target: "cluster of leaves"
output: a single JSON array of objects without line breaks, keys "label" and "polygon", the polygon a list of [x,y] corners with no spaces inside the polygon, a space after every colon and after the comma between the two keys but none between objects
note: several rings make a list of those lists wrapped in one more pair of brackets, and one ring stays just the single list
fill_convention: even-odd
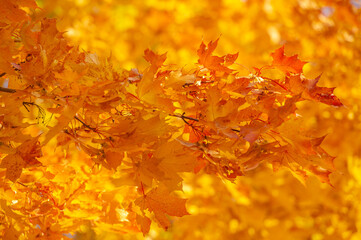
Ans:
[{"label": "cluster of leaves", "polygon": [[189,172],[213,174],[233,182],[237,177],[249,174],[263,164],[272,164],[274,171],[284,166],[303,182],[311,173],[329,184],[329,175],[334,169],[333,158],[320,147],[325,136],[312,137],[302,134],[300,117],[296,113],[296,103],[305,100],[317,101],[338,107],[343,105],[333,93],[334,88],[317,87],[318,79],[308,79],[301,73],[305,63],[296,56],[286,57],[283,46],[272,53],[273,62],[245,76],[231,68],[239,54],[213,55],[219,40],[201,44],[198,50],[198,64],[189,69],[165,65],[166,54],[157,54],[148,49],[144,53],[144,58],[151,65],[143,70],[133,69],[129,71],[115,67],[111,59],[99,59],[97,55],[80,51],[77,47],[72,47],[57,29],[55,20],[43,18],[41,12],[36,11],[36,3],[29,1],[4,1],[5,10],[0,19],[1,47],[0,71],[2,80],[0,118],[1,166],[1,230],[6,239],[49,237],[64,238],[63,233],[76,232],[84,223],[118,232],[148,232],[152,220],[166,229],[172,225],[167,216],[183,216],[188,214],[185,205],[185,200],[176,195],[176,191],[182,190],[183,172]]},{"label": "cluster of leaves", "polygon": [[[104,56],[111,55],[124,66],[143,66],[142,51],[149,46],[159,52],[169,51],[167,58],[169,62],[177,62],[181,66],[197,61],[195,53],[199,39],[215,39],[222,34],[222,43],[217,47],[217,52],[222,54],[239,51],[237,63],[242,63],[249,67],[266,65],[270,58],[268,52],[286,43],[287,53],[299,53],[302,58],[311,61],[302,68],[306,75],[313,78],[323,72],[322,84],[326,86],[337,86],[336,93],[347,107],[343,108],[331,108],[324,104],[315,104],[311,101],[304,101],[297,104],[298,109],[297,113],[303,116],[303,127],[314,136],[322,136],[328,133],[322,145],[328,152],[337,157],[334,162],[337,171],[329,175],[334,189],[311,178],[306,181],[306,188],[302,188],[287,174],[281,170],[275,173],[259,168],[251,178],[241,178],[234,187],[236,192],[230,192],[217,177],[210,175],[205,178],[201,176],[187,177],[187,205],[192,215],[180,219],[174,223],[174,230],[166,233],[157,230],[160,239],[227,239],[234,230],[237,237],[244,239],[277,239],[281,238],[300,239],[360,239],[361,219],[359,202],[361,191],[360,168],[361,150],[361,120],[360,116],[361,102],[361,60],[360,43],[361,10],[359,1],[300,0],[254,0],[250,1],[228,0],[201,1],[181,0],[135,0],[130,3],[109,0],[105,1],[72,1],[42,0],[38,1],[51,16],[56,16],[62,20],[58,26],[74,41],[80,43],[81,47]],[[231,66],[247,75],[247,70],[239,65]],[[243,202],[233,201],[237,198],[246,198],[250,204],[246,206]],[[200,236],[196,226],[206,229]],[[204,184],[209,181],[213,181],[212,185]],[[271,218],[273,226],[267,224]],[[236,221],[238,228],[233,228]]]}]

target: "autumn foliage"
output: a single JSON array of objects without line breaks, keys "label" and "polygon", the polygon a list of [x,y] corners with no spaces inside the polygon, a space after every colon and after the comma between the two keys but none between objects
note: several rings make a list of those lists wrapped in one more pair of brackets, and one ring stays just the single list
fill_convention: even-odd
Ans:
[{"label": "autumn foliage", "polygon": [[[322,200],[332,199],[336,205],[343,201],[336,192],[342,192],[342,183],[329,177],[342,171],[335,165],[335,158],[341,153],[324,146],[324,141],[337,131],[313,131],[309,121],[314,121],[313,109],[321,108],[325,111],[337,111],[346,107],[334,93],[336,84],[323,84],[322,71],[313,77],[302,70],[309,64],[306,59],[287,53],[287,44],[269,49],[269,60],[262,65],[250,66],[237,60],[242,53],[232,52],[219,57],[217,46],[222,44],[223,37],[201,42],[197,50],[193,52],[196,61],[184,66],[167,60],[167,53],[160,53],[150,48],[142,49],[146,67],[125,68],[119,55],[109,57],[79,48],[57,25],[57,20],[45,17],[46,11],[31,0],[2,0],[0,14],[0,161],[0,231],[4,239],[66,239],[71,235],[79,239],[105,239],[111,235],[120,238],[139,238],[157,232],[160,239],[208,239],[207,234],[202,237],[192,235],[192,223],[203,223],[209,235],[212,228],[207,221],[207,209],[217,215],[220,226],[226,222],[231,227],[217,227],[215,239],[283,239],[276,236],[284,236],[288,239],[318,239],[315,229],[324,223],[315,223],[309,233],[301,233],[306,221],[285,228],[287,219],[310,216],[320,207],[316,194],[321,191]],[[282,197],[286,210],[284,216],[277,216],[277,205],[281,210],[282,202],[272,199],[274,189],[285,195],[292,193],[297,200],[310,196],[304,207],[295,205],[297,201]],[[350,16],[346,21],[359,22],[359,18],[355,17],[345,9],[340,14]],[[347,211],[335,219],[343,217],[352,222],[354,218]],[[327,120],[318,117],[317,126],[328,126]],[[305,214],[301,211],[311,204],[317,206]],[[195,209],[206,206],[202,214]],[[207,187],[213,189],[213,195],[205,190]],[[266,189],[263,196],[257,189]],[[355,226],[348,231],[356,233]],[[186,198],[191,198],[189,207]]]}]

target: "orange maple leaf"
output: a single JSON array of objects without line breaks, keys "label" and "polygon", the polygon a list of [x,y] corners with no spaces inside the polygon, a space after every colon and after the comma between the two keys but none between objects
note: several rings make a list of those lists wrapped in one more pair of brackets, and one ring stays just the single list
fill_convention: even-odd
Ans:
[{"label": "orange maple leaf", "polygon": [[302,69],[303,67],[307,62],[302,61],[298,59],[298,55],[294,55],[290,57],[287,57],[284,53],[284,46],[282,46],[282,47],[278,49],[273,53],[271,53],[271,55],[273,59],[272,65],[270,66],[277,68],[282,71],[286,73],[302,73]]},{"label": "orange maple leaf", "polygon": [[26,141],[18,147],[16,153],[7,155],[6,157],[1,160],[0,168],[6,168],[6,178],[14,182],[21,176],[22,170],[23,168],[41,166],[42,164],[35,158],[41,157],[42,153],[40,145],[37,137]]},{"label": "orange maple leaf", "polygon": [[150,229],[151,221],[148,217],[139,215],[137,213],[136,217],[136,221],[140,228],[140,229],[142,232],[144,236],[148,233]]},{"label": "orange maple leaf", "polygon": [[305,84],[308,91],[308,94],[314,99],[323,103],[334,106],[338,107],[343,106],[343,105],[339,99],[333,94],[334,88],[321,87],[317,86],[317,84],[321,76],[321,75],[314,79],[306,79],[304,82],[304,86]]},{"label": "orange maple leaf", "polygon": [[155,214],[155,217],[159,224],[165,229],[166,229],[170,226],[170,222],[166,215],[181,217],[185,215],[189,215],[186,209],[185,205],[186,199],[182,199],[172,195],[163,187],[159,187],[152,190],[148,193],[142,197],[136,200],[136,204],[140,206],[143,210],[147,209]]},{"label": "orange maple leaf", "polygon": [[228,66],[234,63],[234,62],[238,57],[238,53],[234,54],[228,54],[224,56],[221,57],[217,56],[212,56],[213,51],[214,51],[217,46],[219,38],[218,39],[214,41],[210,41],[207,46],[205,45],[203,41],[202,42],[198,50],[197,49],[197,53],[199,57],[198,63],[210,70],[221,71],[228,73],[232,72],[233,70],[225,66]]},{"label": "orange maple leaf", "polygon": [[144,52],[144,59],[151,64],[151,67],[155,69],[155,70],[161,67],[164,63],[167,57],[167,53],[161,54],[157,54],[152,51],[153,50],[147,49]]},{"label": "orange maple leaf", "polygon": [[3,158],[0,165],[0,168],[6,168],[6,178],[14,182],[19,178],[22,172],[22,170],[25,166],[26,165],[24,161],[20,155],[16,153],[17,154],[10,154]]},{"label": "orange maple leaf", "polygon": [[319,87],[317,84],[321,76],[321,75],[317,77],[314,79],[307,79],[301,76],[296,75],[298,76],[292,76],[288,78],[286,78],[286,84],[289,89],[294,93],[298,93],[296,94],[302,93],[302,96],[307,99],[313,99],[320,102],[337,107],[339,107],[343,106],[343,105],[339,98],[336,97],[333,92],[335,88]]},{"label": "orange maple leaf", "polygon": [[1,6],[0,11],[0,21],[5,21],[5,22],[9,21],[18,22],[23,21],[28,19],[28,16],[27,16],[25,11],[20,8],[21,7],[26,7],[37,8],[37,6],[34,0],[30,0],[26,1],[22,0],[18,0],[16,1],[12,0],[10,1],[0,1]]},{"label": "orange maple leaf", "polygon": [[34,166],[38,166],[42,164],[35,158],[38,158],[42,156],[42,153],[40,143],[38,139],[39,139],[39,135],[38,137],[28,140],[21,144],[17,149],[18,154],[20,155],[25,162],[27,167]]}]

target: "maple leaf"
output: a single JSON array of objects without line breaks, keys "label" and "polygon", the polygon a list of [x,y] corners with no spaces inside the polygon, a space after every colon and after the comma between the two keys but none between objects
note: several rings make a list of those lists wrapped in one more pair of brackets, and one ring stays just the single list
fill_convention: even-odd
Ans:
[{"label": "maple leaf", "polygon": [[284,44],[282,47],[278,49],[273,53],[271,53],[271,55],[273,59],[273,61],[271,66],[276,68],[286,73],[302,73],[302,69],[303,67],[307,62],[302,61],[298,59],[298,55],[294,55],[290,57],[287,57],[284,53]]},{"label": "maple leaf", "polygon": [[161,54],[157,54],[152,51],[153,50],[147,49],[144,52],[144,59],[151,64],[151,67],[156,70],[162,66],[163,66],[164,63],[167,57],[167,53]]},{"label": "maple leaf", "polygon": [[147,209],[154,213],[156,219],[161,226],[166,229],[170,226],[170,222],[166,215],[181,217],[185,215],[189,215],[186,209],[185,204],[187,200],[179,198],[170,194],[168,190],[164,187],[159,187],[152,190],[141,198],[137,199],[135,203],[143,209]]},{"label": "maple leaf", "polygon": [[308,79],[302,76],[291,76],[286,79],[286,86],[293,92],[297,94],[302,93],[303,98],[307,99],[311,99],[330,105],[337,107],[341,107],[343,105],[339,98],[333,94],[335,88],[319,87],[317,84],[322,76],[320,75],[314,79]]},{"label": "maple leaf", "polygon": [[22,170],[23,168],[41,166],[41,163],[35,158],[41,157],[42,154],[38,138],[31,139],[26,141],[16,148],[16,153],[12,154],[9,154],[1,160],[0,168],[6,168],[6,178],[14,182],[21,176]]},{"label": "maple leaf", "polygon": [[144,236],[148,233],[150,229],[151,221],[148,217],[139,215],[137,213],[136,220],[137,222],[140,227],[141,230]]},{"label": "maple leaf", "polygon": [[44,137],[44,139],[42,143],[44,145],[46,144],[54,137],[65,128],[74,117],[74,116],[83,104],[83,98],[81,98],[81,99],[77,101],[70,104],[65,105],[64,108],[58,108],[58,111],[61,110],[61,114],[58,118],[58,121],[56,125],[50,128],[50,129]]},{"label": "maple leaf", "polygon": [[24,1],[25,0],[20,1],[8,0],[2,0],[0,3],[2,7],[0,9],[0,21],[10,21],[19,22],[27,19],[28,17],[25,11],[19,8],[21,7],[18,6],[36,8],[37,6],[34,0]]},{"label": "maple leaf", "polygon": [[42,156],[42,153],[39,140],[39,135],[38,137],[28,140],[21,144],[17,149],[18,154],[20,155],[25,162],[27,167],[32,166],[38,166],[42,164],[35,158],[38,158]]},{"label": "maple leaf", "polygon": [[164,184],[171,189],[175,189],[182,185],[178,184],[183,180],[178,174],[180,172],[189,172],[194,169],[195,161],[195,156],[192,156],[192,152],[185,152],[189,149],[187,149],[176,141],[172,141],[172,142],[160,144],[159,148],[157,148],[153,158],[161,159],[159,165],[159,169],[164,172],[163,179]]},{"label": "maple leaf", "polygon": [[280,107],[276,109],[270,109],[268,122],[269,121],[275,127],[280,125],[285,121],[286,117],[295,112],[297,108],[296,107],[295,103],[299,101],[301,99],[301,95],[297,95],[291,98],[287,99],[286,100],[284,106]]},{"label": "maple leaf", "polygon": [[26,164],[22,157],[18,154],[10,154],[8,155],[2,159],[0,166],[0,168],[6,168],[6,178],[14,182],[19,178],[22,172],[22,170],[26,165]]},{"label": "maple leaf", "polygon": [[123,152],[117,152],[116,150],[108,149],[105,153],[106,161],[112,169],[116,169],[121,163],[122,160],[124,156]]},{"label": "maple leaf", "polygon": [[[289,120],[277,129],[283,137],[283,141],[287,142],[287,145],[281,148],[274,149],[275,152],[279,152],[281,157],[273,162],[277,162],[281,161],[283,166],[288,167],[292,171],[296,170],[295,174],[302,177],[302,183],[308,177],[308,173],[312,173],[316,176],[323,182],[325,182],[331,185],[328,175],[335,170],[334,163],[335,158],[330,155],[320,146],[325,138],[327,136],[317,137],[312,137],[306,136],[295,126],[299,126],[300,120],[291,122]],[[285,159],[283,163],[281,159]]]},{"label": "maple leaf", "polygon": [[219,38],[218,39],[214,41],[210,41],[207,46],[205,45],[203,41],[202,42],[198,50],[197,49],[197,53],[199,57],[198,63],[202,65],[206,68],[210,70],[221,71],[228,73],[231,73],[233,70],[226,67],[234,63],[234,62],[238,57],[238,53],[234,54],[229,54],[221,57],[217,56],[212,56],[213,51],[214,51],[217,46]]},{"label": "maple leaf", "polygon": [[309,80],[308,79],[304,80],[304,86],[305,84],[309,95],[314,99],[323,103],[337,107],[343,106],[343,105],[339,99],[335,96],[333,92],[335,88],[319,87],[317,84],[321,76],[321,75],[317,77],[317,78]]}]

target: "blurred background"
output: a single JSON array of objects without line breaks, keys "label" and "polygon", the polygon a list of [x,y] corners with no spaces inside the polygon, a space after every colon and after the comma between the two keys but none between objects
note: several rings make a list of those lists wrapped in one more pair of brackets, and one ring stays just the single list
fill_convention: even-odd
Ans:
[{"label": "blurred background", "polygon": [[[158,53],[168,52],[166,64],[175,64],[179,67],[195,64],[197,60],[196,52],[202,40],[207,42],[221,37],[216,52],[220,55],[239,52],[236,69],[248,75],[253,67],[260,67],[271,62],[270,53],[284,44],[287,55],[299,54],[300,59],[310,62],[304,66],[305,77],[314,78],[322,74],[319,86],[336,87],[335,93],[346,106],[339,108],[308,102],[300,103],[298,113],[304,117],[306,130],[314,136],[328,135],[322,145],[330,154],[337,157],[335,161],[336,172],[331,175],[332,187],[311,176],[304,186],[287,171],[274,172],[266,166],[261,167],[247,176],[238,179],[235,184],[223,181],[216,176],[206,175],[185,175],[184,196],[188,198],[187,207],[191,215],[173,220],[171,229],[165,232],[153,224],[148,239],[303,239],[308,240],[361,239],[361,60],[361,1],[357,0],[248,0],[57,0],[37,0],[38,5],[44,10],[47,17],[58,18],[58,26],[74,45],[103,57],[111,57],[114,65],[127,69],[135,68],[143,69],[148,65],[143,58],[145,48],[149,48]],[[90,226],[71,236],[78,239],[129,239],[142,238],[142,234],[132,235],[121,235],[101,227]]]}]

